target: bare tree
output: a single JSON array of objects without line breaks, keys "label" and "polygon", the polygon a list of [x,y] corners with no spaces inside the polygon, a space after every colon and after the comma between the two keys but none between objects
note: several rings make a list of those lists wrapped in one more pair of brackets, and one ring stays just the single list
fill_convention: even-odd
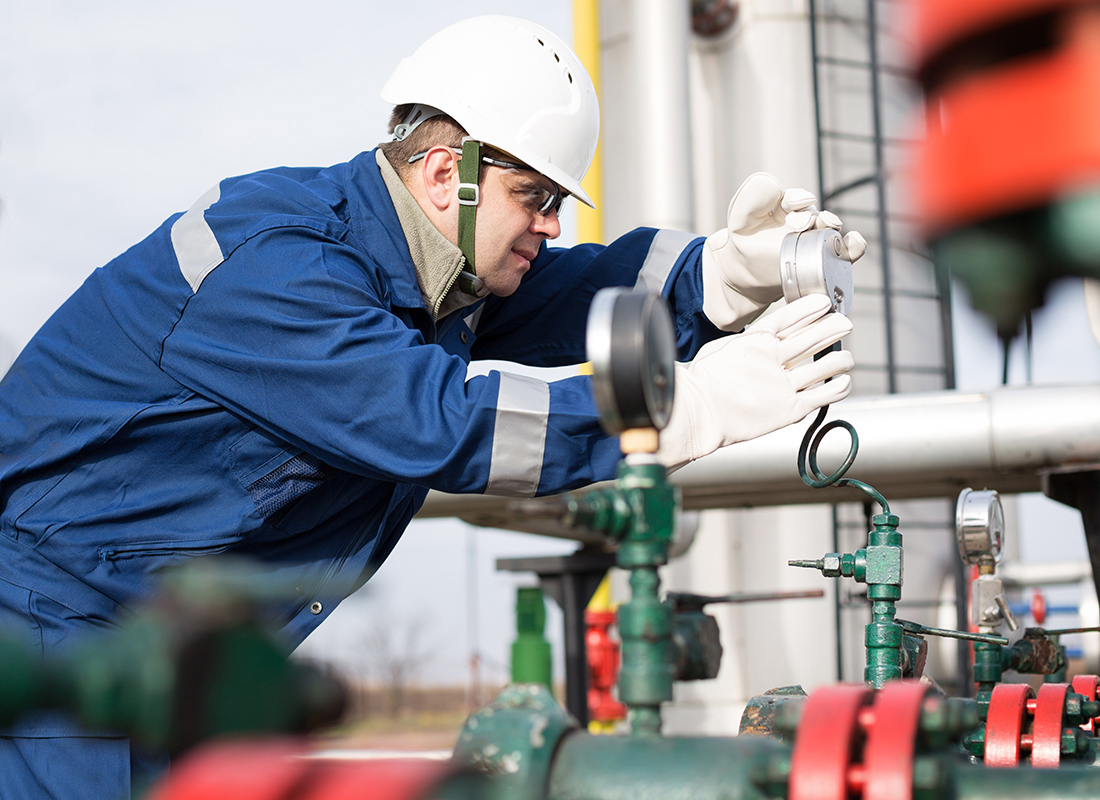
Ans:
[{"label": "bare tree", "polygon": [[433,648],[427,637],[429,619],[426,613],[420,613],[406,621],[387,615],[380,615],[366,637],[367,660],[383,691],[384,713],[395,718],[403,711],[409,686],[415,681],[432,656]]}]

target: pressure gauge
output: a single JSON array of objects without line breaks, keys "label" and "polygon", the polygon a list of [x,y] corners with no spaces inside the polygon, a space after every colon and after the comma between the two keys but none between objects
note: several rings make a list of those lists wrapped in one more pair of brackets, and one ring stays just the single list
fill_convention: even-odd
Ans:
[{"label": "pressure gauge", "polygon": [[788,234],[782,242],[780,256],[782,285],[785,299],[788,303],[811,294],[822,294],[828,297],[832,304],[832,310],[847,315],[851,308],[854,289],[852,264],[848,258],[848,250],[843,238],[837,230],[826,228]]},{"label": "pressure gauge", "polygon": [[674,389],[674,366],[677,352],[670,314],[663,300],[656,295],[622,288],[605,288],[596,294],[590,307],[586,335],[587,356],[593,371],[593,386],[603,428],[612,436],[629,429],[662,429],[667,423],[671,414]]},{"label": "pressure gauge", "polygon": [[990,490],[975,491],[968,488],[961,491],[956,508],[956,536],[960,556],[964,564],[990,567],[1001,560],[1005,527],[1003,509],[997,492]]}]

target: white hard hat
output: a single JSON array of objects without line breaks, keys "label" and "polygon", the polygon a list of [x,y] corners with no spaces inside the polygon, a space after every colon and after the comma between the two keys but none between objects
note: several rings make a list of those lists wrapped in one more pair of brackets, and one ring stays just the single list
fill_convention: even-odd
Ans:
[{"label": "white hard hat", "polygon": [[455,119],[472,138],[510,154],[547,177],[588,206],[594,205],[580,185],[595,153],[599,130],[599,108],[593,83],[578,57],[560,38],[539,25],[516,18],[492,15],[471,18],[454,24],[433,35],[411,55],[400,62],[380,93],[384,100],[394,105],[417,104],[435,107]]}]

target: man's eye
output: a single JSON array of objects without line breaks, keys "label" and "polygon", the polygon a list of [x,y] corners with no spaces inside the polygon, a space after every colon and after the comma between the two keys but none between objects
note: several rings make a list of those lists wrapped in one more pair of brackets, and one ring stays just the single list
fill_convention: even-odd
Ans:
[{"label": "man's eye", "polygon": [[541,212],[551,196],[549,192],[540,187],[532,186],[520,191],[519,196],[520,202],[526,207],[534,212]]}]

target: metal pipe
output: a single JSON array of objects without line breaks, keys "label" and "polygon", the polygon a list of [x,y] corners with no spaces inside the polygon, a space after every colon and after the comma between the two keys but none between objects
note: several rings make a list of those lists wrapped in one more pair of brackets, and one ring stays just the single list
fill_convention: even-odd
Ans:
[{"label": "metal pipe", "polygon": [[[870,482],[890,500],[954,496],[966,486],[995,487],[1004,494],[1041,491],[1040,471],[1064,465],[1100,462],[1100,384],[1079,385],[1006,387],[983,393],[952,391],[849,399],[831,409],[829,417],[850,420],[860,435],[860,452],[850,474]],[[680,488],[686,509],[753,507],[862,500],[860,492],[847,489],[809,489],[798,476],[796,458],[806,421],[760,438],[727,447],[672,474],[671,482]],[[459,496],[431,492],[419,517],[459,516],[477,524],[508,528],[516,516],[506,511],[508,499],[474,495]],[[823,469],[830,470],[847,452],[849,443],[843,432],[832,432],[821,445],[819,459]]]},{"label": "metal pipe", "polygon": [[631,130],[637,141],[636,157],[643,166],[644,184],[638,187],[637,225],[688,231],[694,230],[688,60],[691,17],[686,4],[664,0],[634,0],[630,5],[632,99],[634,120]]},{"label": "metal pipe", "polygon": [[[996,487],[1005,494],[1041,490],[1040,470],[1068,464],[1100,461],[1100,385],[1005,387],[987,393],[941,392],[850,399],[831,410],[829,418],[844,418],[854,425],[860,436],[861,449],[850,474],[873,483],[880,492],[893,499],[953,496],[970,484]],[[683,490],[685,508],[732,507],[862,499],[857,492],[845,489],[815,491],[799,484],[795,455],[806,424],[800,423],[761,438],[728,447],[677,472],[672,481]],[[848,437],[838,431],[827,436],[818,453],[824,469],[841,462],[849,447]]]},{"label": "metal pipe", "polygon": [[878,221],[881,255],[884,326],[884,342],[886,351],[888,392],[892,394],[898,392],[897,379],[896,348],[894,338],[894,326],[889,223],[885,182],[884,128],[881,109],[882,101],[880,82],[876,4],[879,0],[867,0],[868,16],[868,37],[870,68],[872,113],[875,162],[875,185],[879,213]]}]

